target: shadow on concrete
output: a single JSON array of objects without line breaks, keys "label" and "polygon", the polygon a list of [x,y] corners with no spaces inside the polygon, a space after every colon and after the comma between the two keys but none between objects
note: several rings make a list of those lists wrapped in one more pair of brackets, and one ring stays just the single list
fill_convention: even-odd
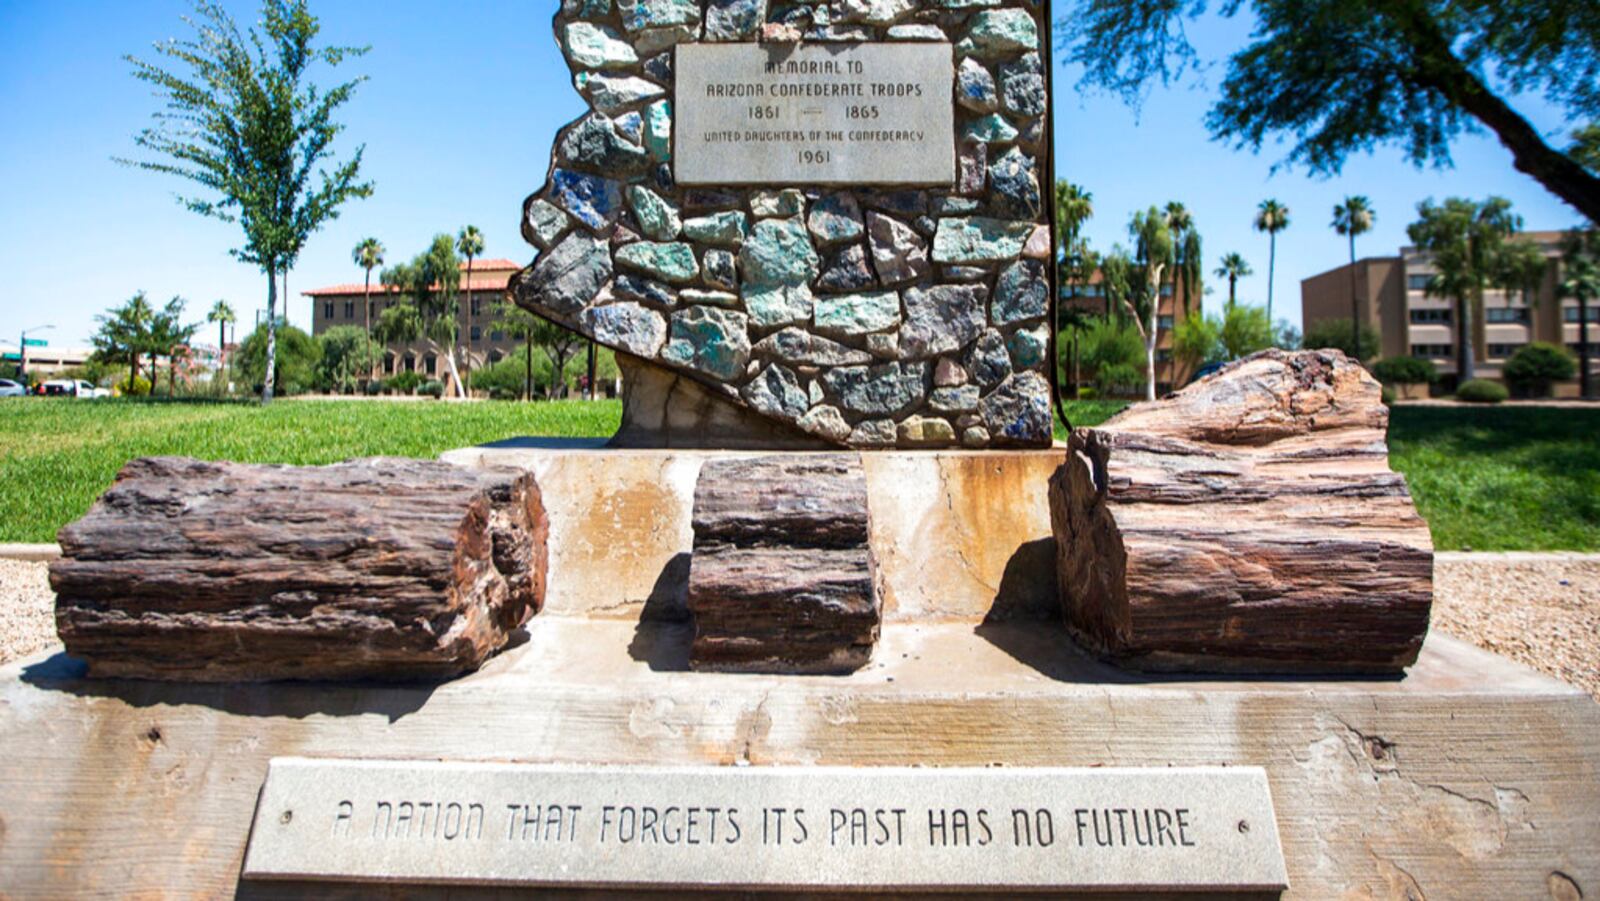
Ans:
[{"label": "shadow on concrete", "polygon": [[239,716],[304,718],[311,715],[340,716],[383,715],[392,723],[422,708],[437,688],[449,680],[406,682],[331,682],[189,683],[134,679],[101,679],[88,677],[86,662],[61,652],[22,669],[21,681],[42,690],[63,692],[81,697],[116,699],[132,707],[196,705]]},{"label": "shadow on concrete", "polygon": [[987,624],[1022,620],[1041,621],[1059,621],[1060,616],[1055,559],[1055,542],[1053,538],[1044,538],[1022,544],[1006,563],[993,604],[983,620]]},{"label": "shadow on concrete", "polygon": [[632,659],[648,664],[653,671],[668,672],[684,672],[689,670],[689,654],[694,632],[692,621],[687,606],[687,593],[692,553],[680,552],[672,557],[664,566],[643,606],[634,636],[627,651]]}]

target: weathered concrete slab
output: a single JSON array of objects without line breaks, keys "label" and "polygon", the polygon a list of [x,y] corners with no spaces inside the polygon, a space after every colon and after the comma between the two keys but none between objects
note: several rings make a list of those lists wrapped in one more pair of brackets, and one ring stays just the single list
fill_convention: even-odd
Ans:
[{"label": "weathered concrete slab", "polygon": [[[327,890],[301,883],[268,889],[239,879],[254,806],[272,756],[366,757],[652,765],[849,766],[1261,766],[1270,784],[1291,885],[1286,897],[1548,897],[1551,884],[1595,892],[1600,871],[1600,706],[1579,691],[1443,636],[1433,636],[1406,678],[1390,680],[1207,680],[1132,676],[1085,658],[1055,625],[889,624],[872,665],[837,679],[687,672],[688,626],[540,615],[529,623],[527,639],[470,676],[439,685],[188,686],[83,680],[61,659],[0,668],[0,879],[10,898],[118,898],[141,894],[198,897],[363,897],[361,887]],[[387,897],[443,897],[436,893],[387,890]]]},{"label": "weathered concrete slab", "polygon": [[[1047,492],[1049,478],[1065,458],[1065,449],[1000,451],[881,451],[862,455],[885,621],[944,621],[973,623],[1022,617],[1056,620],[1059,616]],[[631,450],[501,446],[468,448],[447,452],[442,459],[459,465],[523,467],[535,472],[550,523],[547,602],[542,615],[576,615],[615,618],[684,618],[689,556],[693,546],[692,509],[696,479],[706,460],[756,456],[745,452],[693,450]]]},{"label": "weathered concrete slab", "polygon": [[955,890],[1048,889],[1281,891],[1287,880],[1265,772],[1255,767],[1132,768],[640,767],[274,758],[259,802],[244,866],[245,878],[497,885],[785,889]]}]

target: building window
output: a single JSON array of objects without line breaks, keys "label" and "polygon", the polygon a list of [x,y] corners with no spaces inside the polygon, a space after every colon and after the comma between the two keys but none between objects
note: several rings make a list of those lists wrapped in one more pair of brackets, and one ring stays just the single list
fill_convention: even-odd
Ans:
[{"label": "building window", "polygon": [[[1581,355],[1584,350],[1583,342],[1569,342],[1567,345],[1568,349],[1575,355]],[[1600,346],[1590,348],[1591,352],[1597,349],[1600,349]]]},{"label": "building window", "polygon": [[500,342],[505,340],[505,333],[497,330],[490,333],[490,340],[493,342]]},{"label": "building window", "polygon": [[1416,324],[1448,324],[1453,320],[1452,311],[1447,308],[1418,308],[1410,310],[1410,322]]},{"label": "building window", "polygon": [[[1580,322],[1579,316],[1580,308],[1576,305],[1563,308],[1563,322],[1575,324]],[[1591,323],[1600,323],[1600,306],[1591,306],[1588,310],[1588,321]]]},{"label": "building window", "polygon": [[1525,307],[1492,307],[1485,310],[1486,323],[1526,323],[1530,321],[1529,310]]},{"label": "building window", "polygon": [[1407,286],[1409,290],[1418,291],[1426,291],[1432,278],[1430,274],[1411,274],[1407,276]]},{"label": "building window", "polygon": [[1507,358],[1511,356],[1519,349],[1526,345],[1522,343],[1492,343],[1487,345],[1488,356],[1491,358]]},{"label": "building window", "polygon": [[471,301],[471,315],[475,318],[481,316],[482,312],[482,299],[474,297]]},{"label": "building window", "polygon": [[386,354],[384,358],[384,371],[386,375],[393,375],[396,370],[396,357],[392,354]]},{"label": "building window", "polygon": [[1452,352],[1452,346],[1448,344],[1411,344],[1411,356],[1421,358],[1448,358]]},{"label": "building window", "polygon": [[324,302],[323,307],[323,313],[324,319],[332,319],[334,315],[334,305],[333,301],[329,300]]},{"label": "building window", "polygon": [[502,361],[506,357],[498,350],[492,350],[489,354],[487,359],[489,364],[492,365],[496,364]]},{"label": "building window", "polygon": [[424,365],[425,373],[430,376],[435,376],[437,369],[437,359],[436,355],[430,353],[425,356],[424,361]]},{"label": "building window", "polygon": [[403,361],[404,370],[408,372],[414,372],[416,367],[416,359],[414,355],[408,353],[404,358]]},{"label": "building window", "polygon": [[1160,296],[1165,297],[1171,297],[1174,293],[1174,286],[1170,283],[1165,283],[1160,286]]},{"label": "building window", "polygon": [[344,302],[344,319],[349,320],[355,318],[355,302],[352,300],[348,300]]},{"label": "building window", "polygon": [[1156,361],[1160,363],[1166,363],[1172,361],[1172,353],[1170,349],[1163,349],[1165,348],[1156,350]]},{"label": "building window", "polygon": [[475,341],[481,340],[482,336],[482,331],[481,327],[477,325],[473,325],[470,329],[470,340]]},{"label": "building window", "polygon": [[1163,331],[1170,331],[1174,326],[1173,316],[1169,315],[1162,315],[1158,317],[1158,330]]}]

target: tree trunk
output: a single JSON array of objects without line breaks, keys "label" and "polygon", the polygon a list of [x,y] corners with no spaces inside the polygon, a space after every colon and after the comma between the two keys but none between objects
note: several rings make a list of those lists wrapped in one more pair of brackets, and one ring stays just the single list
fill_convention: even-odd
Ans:
[{"label": "tree trunk", "polygon": [[1578,298],[1579,338],[1579,397],[1588,398],[1592,397],[1590,362],[1591,347],[1588,336],[1588,299],[1580,294]]},{"label": "tree trunk", "polygon": [[249,465],[167,457],[131,461],[84,518],[60,531],[63,557],[51,566],[58,629],[70,655],[86,658],[92,675],[198,681],[256,681],[286,679],[412,679],[448,676],[473,669],[507,642],[509,633],[540,608],[543,600],[547,525],[537,484],[530,472],[462,469],[434,461],[367,459],[320,467]]},{"label": "tree trunk", "polygon": [[858,454],[823,454],[712,460],[703,466],[695,491],[693,518],[694,540],[687,603],[696,625],[689,664],[695,669],[740,672],[849,673],[868,663],[880,630],[881,610],[870,544],[866,481]]},{"label": "tree trunk", "polygon": [[[464,362],[468,380],[472,369],[472,354],[474,346],[472,332],[476,312],[472,305],[472,290],[473,256],[468,256],[467,300],[466,313],[467,326],[466,345],[466,352]],[[469,386],[463,383],[460,387],[462,397],[470,396]]]},{"label": "tree trunk", "polygon": [[596,381],[597,363],[597,350],[596,345],[593,341],[589,341],[587,351],[587,366],[586,379],[589,399],[594,400],[598,398]]},{"label": "tree trunk", "polygon": [[448,343],[447,354],[447,365],[452,381],[454,382],[455,392],[458,399],[462,397],[461,388],[461,383],[455,360],[455,353],[456,345],[453,335]]},{"label": "tree trunk", "polygon": [[269,280],[267,338],[266,359],[262,399],[263,406],[269,404],[273,400],[275,380],[276,322],[277,285],[275,267],[269,263],[267,269]]},{"label": "tree trunk", "polygon": [[1273,322],[1272,314],[1275,266],[1275,245],[1276,231],[1269,231],[1269,275],[1267,309],[1267,315],[1269,324]]},{"label": "tree trunk", "polygon": [[1359,314],[1359,305],[1354,244],[1354,232],[1352,231],[1349,237],[1350,271],[1350,279],[1352,295],[1352,344],[1355,362],[1360,363],[1364,358],[1362,353]]},{"label": "tree trunk", "polygon": [[1067,461],[1051,480],[1049,494],[1063,612],[1070,628],[1091,650],[1134,668],[1185,671],[1394,672],[1414,662],[1427,630],[1432,593],[1432,547],[1427,524],[1417,515],[1403,477],[1389,470],[1384,439],[1388,416],[1377,381],[1338,351],[1264,350],[1158,403],[1135,406],[1097,428],[1073,431]]},{"label": "tree trunk", "polygon": [[370,278],[371,268],[366,268],[364,282],[364,324],[366,348],[367,376],[369,380],[373,378],[376,366],[371,351],[372,336],[371,321]]},{"label": "tree trunk", "polygon": [[1457,315],[1457,370],[1457,386],[1473,378],[1475,369],[1474,363],[1473,338],[1471,323],[1471,305],[1466,297],[1456,297]]}]

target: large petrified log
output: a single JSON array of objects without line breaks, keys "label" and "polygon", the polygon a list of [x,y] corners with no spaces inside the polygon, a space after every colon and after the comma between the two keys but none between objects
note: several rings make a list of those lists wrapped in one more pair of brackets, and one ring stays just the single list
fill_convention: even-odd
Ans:
[{"label": "large petrified log", "polygon": [[57,626],[69,654],[87,659],[91,675],[198,681],[254,681],[292,679],[418,679],[469,672],[506,644],[510,633],[541,607],[544,598],[547,524],[539,490],[532,474],[506,470],[467,470],[437,462],[377,458],[320,467],[249,465],[178,458],[149,458],[131,461],[84,518],[59,532],[63,555],[49,573],[57,598]]},{"label": "large petrified log", "polygon": [[1096,429],[1078,429],[1071,435],[1067,462],[1051,480],[1050,497],[1062,605],[1069,628],[1093,650],[1132,668],[1197,671],[1396,672],[1415,661],[1427,630],[1432,594],[1432,544],[1402,477],[1388,468],[1385,436],[1388,414],[1372,377],[1337,351],[1271,351],[1241,360],[1163,400],[1134,407]]},{"label": "large petrified log", "polygon": [[689,661],[695,669],[745,672],[847,673],[867,663],[880,630],[881,608],[870,546],[866,483],[859,456],[852,454],[792,454],[752,458],[715,460],[704,464],[696,487],[693,517],[694,543],[687,602],[697,627]]}]

